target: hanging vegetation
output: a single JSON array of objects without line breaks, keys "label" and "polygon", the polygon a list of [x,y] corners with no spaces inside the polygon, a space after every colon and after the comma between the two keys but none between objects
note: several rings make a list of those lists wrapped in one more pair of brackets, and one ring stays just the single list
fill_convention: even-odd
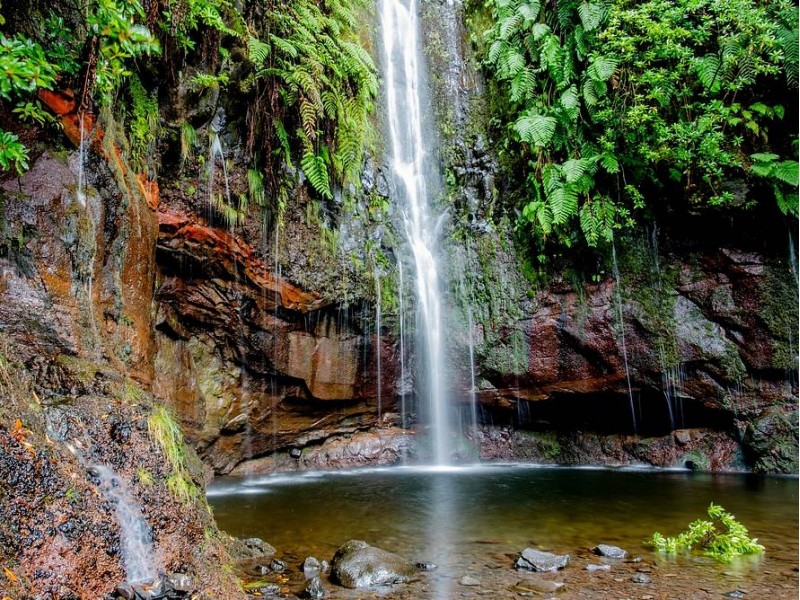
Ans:
[{"label": "hanging vegetation", "polygon": [[367,9],[365,0],[301,0],[268,12],[258,37],[251,35],[248,44],[249,56],[255,67],[250,82],[260,100],[254,107],[251,119],[261,124],[253,132],[265,136],[269,153],[292,167],[294,157],[299,156],[301,167],[312,187],[322,198],[332,198],[334,183],[358,182],[364,147],[370,132],[369,116],[378,87],[375,65],[358,37],[359,12]]},{"label": "hanging vegetation", "polygon": [[479,40],[487,73],[500,93],[495,95],[495,118],[503,134],[502,150],[508,161],[525,173],[524,194],[519,200],[520,222],[528,227],[540,245],[547,239],[568,246],[582,240],[591,247],[612,239],[614,230],[634,223],[663,196],[676,194],[693,207],[746,207],[758,201],[759,195],[742,199],[725,184],[733,178],[767,181],[783,213],[797,216],[797,140],[786,139],[781,122],[797,90],[797,7],[787,0],[765,3],[748,0],[645,0],[562,0],[546,3],[535,0],[489,0],[491,26]]}]

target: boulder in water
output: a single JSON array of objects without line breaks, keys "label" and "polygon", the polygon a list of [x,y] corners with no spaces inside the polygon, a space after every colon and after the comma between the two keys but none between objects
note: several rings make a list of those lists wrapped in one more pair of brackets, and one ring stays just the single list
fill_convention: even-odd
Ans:
[{"label": "boulder in water", "polygon": [[565,568],[569,562],[570,555],[558,555],[529,548],[521,552],[514,564],[515,568],[540,572],[553,572]]},{"label": "boulder in water", "polygon": [[332,561],[332,574],[334,581],[338,581],[342,586],[353,589],[382,585],[404,583],[409,582],[415,571],[414,567],[411,562],[396,554],[369,545],[365,542],[357,540],[351,540],[338,549]]}]

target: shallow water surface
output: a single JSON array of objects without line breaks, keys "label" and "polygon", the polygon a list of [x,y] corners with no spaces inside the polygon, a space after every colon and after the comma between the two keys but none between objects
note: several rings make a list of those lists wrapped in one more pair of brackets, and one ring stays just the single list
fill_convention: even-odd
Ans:
[{"label": "shallow water surface", "polygon": [[[703,597],[692,588],[680,593],[681,585],[700,585],[706,578],[709,595],[737,589],[769,593],[771,598],[797,596],[798,508],[798,480],[792,478],[654,471],[547,468],[514,465],[440,469],[408,468],[270,476],[248,479],[219,479],[209,488],[209,499],[220,527],[235,536],[260,536],[278,549],[278,555],[298,564],[308,555],[329,560],[336,548],[349,539],[360,539],[418,561],[432,561],[440,567],[408,597],[451,598],[486,591],[486,586],[501,586],[490,597],[517,597],[512,584],[526,576],[510,569],[515,554],[528,546],[573,555],[573,563],[561,576],[561,581],[575,579],[579,570],[588,581],[575,581],[559,597],[599,597],[590,591],[626,587],[638,563],[613,564],[616,576],[584,574],[585,563],[598,561],[588,550],[599,543],[619,545],[646,561],[651,574],[666,571],[664,581],[675,595],[659,595],[657,583],[654,597]],[[724,566],[696,557],[667,560],[652,553],[641,542],[655,531],[674,536],[691,521],[703,517],[710,502],[720,504],[735,515],[767,549],[765,557],[740,559]],[[476,590],[458,587],[464,574],[478,575],[485,585]],[[627,597],[624,589],[608,597]],[[647,593],[637,589],[637,599]]]}]

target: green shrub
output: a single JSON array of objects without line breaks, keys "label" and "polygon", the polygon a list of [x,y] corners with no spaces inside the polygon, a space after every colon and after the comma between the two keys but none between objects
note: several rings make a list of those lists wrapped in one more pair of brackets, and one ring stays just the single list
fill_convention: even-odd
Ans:
[{"label": "green shrub", "polygon": [[723,507],[711,503],[707,511],[710,520],[697,520],[689,524],[688,529],[674,537],[666,537],[656,531],[646,543],[658,551],[669,554],[675,554],[696,551],[701,551],[703,555],[708,556],[722,562],[729,562],[734,558],[741,555],[759,554],[764,552],[764,546],[758,544],[756,539],[750,537],[747,529],[735,519],[733,515],[725,511]]}]

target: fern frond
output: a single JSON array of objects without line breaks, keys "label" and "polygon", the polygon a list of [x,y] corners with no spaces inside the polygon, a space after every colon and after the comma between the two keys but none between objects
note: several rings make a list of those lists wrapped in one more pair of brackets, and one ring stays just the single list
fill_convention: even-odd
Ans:
[{"label": "fern frond", "polygon": [[587,69],[587,73],[590,79],[600,82],[606,82],[614,73],[618,65],[618,60],[612,57],[600,55],[595,58]]},{"label": "fern frond", "polygon": [[798,187],[798,163],[795,161],[782,161],[775,163],[773,171],[774,177],[787,184],[794,187]]},{"label": "fern frond", "polygon": [[262,68],[269,58],[270,52],[270,46],[255,37],[251,36],[248,39],[248,56],[250,60],[258,68]]},{"label": "fern frond", "polygon": [[597,28],[602,21],[605,13],[603,6],[599,4],[591,2],[581,2],[578,6],[578,15],[585,31],[591,31]]},{"label": "fern frond", "polygon": [[554,188],[551,192],[547,194],[547,201],[553,215],[553,225],[565,225],[569,219],[577,214],[578,206],[578,194],[570,185],[562,185]]},{"label": "fern frond", "polygon": [[323,157],[312,152],[306,152],[301,159],[301,167],[311,185],[319,194],[328,199],[332,198],[329,175],[328,174],[328,165]]},{"label": "fern frond", "polygon": [[535,114],[523,116],[514,123],[514,129],[517,133],[521,141],[540,147],[544,147],[552,140],[557,124],[556,118]]}]

